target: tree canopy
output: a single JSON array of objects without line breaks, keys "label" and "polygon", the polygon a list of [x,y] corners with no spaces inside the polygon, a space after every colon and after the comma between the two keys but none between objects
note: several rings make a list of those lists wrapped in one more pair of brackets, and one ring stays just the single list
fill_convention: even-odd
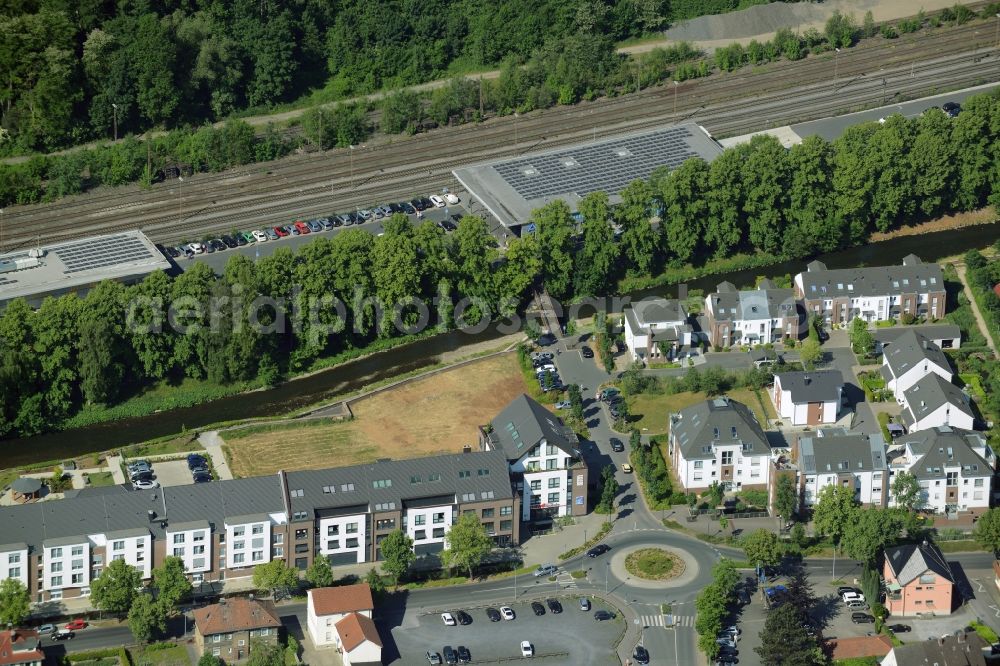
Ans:
[{"label": "tree canopy", "polygon": [[106,566],[98,577],[91,582],[91,602],[99,609],[121,616],[127,614],[138,596],[147,596],[139,592],[142,585],[142,578],[140,572],[134,567],[119,559],[113,560]]},{"label": "tree canopy", "polygon": [[464,514],[451,527],[446,534],[447,542],[447,548],[442,554],[442,559],[448,567],[454,567],[466,570],[470,579],[473,575],[473,571],[485,558],[491,551],[494,545],[492,540],[479,520],[475,513]]}]

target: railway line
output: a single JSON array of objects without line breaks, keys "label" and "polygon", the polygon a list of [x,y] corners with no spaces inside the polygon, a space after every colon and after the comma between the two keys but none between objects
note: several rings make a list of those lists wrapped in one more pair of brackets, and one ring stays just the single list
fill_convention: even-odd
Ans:
[{"label": "railway line", "polygon": [[41,224],[47,240],[56,240],[140,227],[156,241],[172,242],[230,230],[288,221],[296,216],[310,217],[434,191],[451,182],[451,167],[584,141],[597,136],[639,130],[691,117],[718,136],[739,134],[877,104],[891,92],[902,99],[1000,78],[1000,52],[995,47],[975,48],[976,39],[992,41],[992,32],[979,23],[930,33],[919,40],[861,46],[832,57],[819,57],[793,63],[785,61],[672,86],[657,86],[623,97],[541,111],[519,118],[501,118],[405,138],[388,137],[352,151],[340,150],[296,156],[274,163],[252,165],[218,174],[203,174],[154,186],[148,191],[133,186],[71,197],[54,203],[12,208],[4,212],[4,249],[33,243]]}]

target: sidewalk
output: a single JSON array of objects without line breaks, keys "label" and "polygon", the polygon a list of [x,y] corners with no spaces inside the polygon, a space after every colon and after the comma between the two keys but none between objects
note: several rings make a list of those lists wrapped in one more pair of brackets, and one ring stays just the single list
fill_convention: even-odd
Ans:
[{"label": "sidewalk", "polygon": [[217,475],[220,480],[228,480],[234,478],[223,451],[221,447],[224,442],[219,436],[218,431],[212,430],[199,433],[198,440],[212,459],[213,466]]},{"label": "sidewalk", "polygon": [[966,274],[966,268],[963,262],[955,262],[956,271],[963,288],[963,291],[969,302],[977,323],[980,332],[985,338],[995,358],[1000,358],[1000,354],[997,349],[987,324],[984,319],[980,311],[979,306],[972,293],[967,281]]}]

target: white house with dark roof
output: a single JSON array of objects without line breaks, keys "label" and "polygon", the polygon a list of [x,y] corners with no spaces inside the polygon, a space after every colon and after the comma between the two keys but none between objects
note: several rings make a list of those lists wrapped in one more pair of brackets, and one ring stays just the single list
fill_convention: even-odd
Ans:
[{"label": "white house with dark roof", "polygon": [[839,417],[843,393],[843,376],[839,370],[826,370],[822,371],[786,372],[775,374],[772,396],[778,416],[796,426],[828,424],[835,423]]},{"label": "white house with dark roof", "polygon": [[[982,433],[943,426],[920,431],[911,432],[896,440],[890,454],[890,474],[892,478],[903,472],[913,474],[919,482],[921,493],[917,508],[941,514],[969,513],[975,516],[983,513],[990,508],[993,480],[997,464],[997,457]],[[890,505],[895,505],[895,499],[890,497]]]},{"label": "white house with dark roof", "polygon": [[946,314],[946,293],[942,271],[939,265],[922,262],[916,255],[911,254],[904,258],[901,266],[857,267],[829,270],[823,262],[815,261],[808,263],[806,271],[795,275],[794,280],[796,296],[802,299],[807,312],[818,316],[828,324],[847,324],[857,316],[868,322],[902,318],[903,313],[937,320]]},{"label": "white house with dark roof", "polygon": [[791,288],[776,288],[770,280],[765,279],[753,290],[737,290],[731,282],[721,282],[715,292],[705,297],[705,315],[707,319],[707,333],[710,344],[722,347],[737,345],[754,345],[779,342],[787,338],[797,339],[805,321],[804,312],[799,305]]},{"label": "white house with dark roof", "polygon": [[703,401],[669,416],[670,461],[685,492],[703,492],[714,482],[718,482],[728,491],[747,489],[767,489],[770,476],[769,458],[771,451],[764,432],[750,409],[740,402],[723,397]]},{"label": "white house with dark roof", "polygon": [[484,450],[499,450],[504,452],[514,478],[521,480],[523,496],[521,519],[525,521],[544,521],[555,517],[586,515],[588,508],[588,469],[580,451],[577,435],[552,412],[523,393],[511,402],[489,425],[480,428],[480,447]]},{"label": "white house with dark roof", "polygon": [[952,369],[947,357],[937,344],[913,330],[907,330],[892,340],[891,344],[884,349],[881,373],[886,382],[886,387],[896,395],[898,402],[903,403],[903,393],[929,374],[936,374],[948,382],[952,381],[953,375]]},{"label": "white house with dark roof", "polygon": [[958,349],[961,345],[961,330],[959,326],[951,324],[927,324],[923,325],[878,327],[871,332],[875,340],[875,353],[883,353],[885,349],[890,347],[901,337],[913,332],[930,341],[942,349]]},{"label": "white house with dark roof", "polygon": [[929,429],[941,426],[948,426],[968,430],[974,429],[975,419],[969,396],[949,381],[934,372],[923,377],[903,392],[901,401],[903,408],[900,419],[910,432]]},{"label": "white house with dark roof", "polygon": [[664,361],[672,359],[686,346],[691,346],[693,337],[692,328],[688,322],[688,314],[683,304],[679,300],[658,298],[639,301],[624,308],[625,330],[625,342],[634,361],[644,362],[653,361]]},{"label": "white house with dark roof", "polygon": [[852,433],[842,428],[822,428],[811,434],[801,434],[793,445],[793,457],[797,462],[801,502],[805,507],[813,506],[818,499],[820,492],[827,486],[849,487],[854,490],[856,500],[864,506],[886,506],[890,482],[886,456],[886,442],[881,434],[866,434]]}]

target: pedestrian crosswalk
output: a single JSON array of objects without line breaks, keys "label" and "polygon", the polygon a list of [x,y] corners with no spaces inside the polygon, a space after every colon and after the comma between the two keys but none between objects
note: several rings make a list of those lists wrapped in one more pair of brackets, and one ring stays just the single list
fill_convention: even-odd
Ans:
[{"label": "pedestrian crosswalk", "polygon": [[557,573],[556,580],[558,584],[567,589],[578,589],[577,581],[572,575],[564,571]]},{"label": "pedestrian crosswalk", "polygon": [[[639,615],[639,620],[644,627],[665,627],[669,626],[678,627],[693,627],[694,622],[694,618],[690,616],[678,615],[671,615],[653,614],[651,615]],[[668,626],[668,617],[673,622]]]}]

